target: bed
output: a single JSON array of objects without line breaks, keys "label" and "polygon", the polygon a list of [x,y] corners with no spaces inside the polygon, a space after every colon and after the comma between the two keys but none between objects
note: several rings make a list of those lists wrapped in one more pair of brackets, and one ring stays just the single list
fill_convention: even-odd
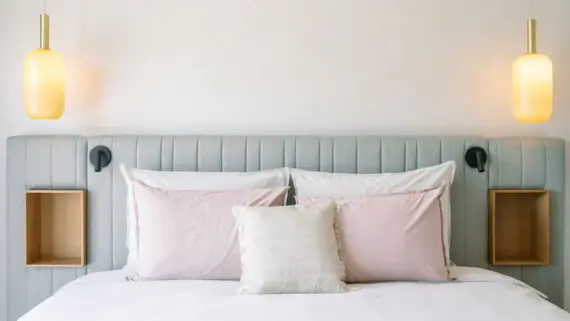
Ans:
[{"label": "bed", "polygon": [[[225,136],[19,136],[8,139],[8,165],[7,226],[0,226],[8,239],[6,270],[7,274],[7,300],[0,302],[0,320],[10,321],[171,320],[331,320],[570,320],[569,315],[561,309],[564,302],[564,188],[565,142],[559,139],[526,138],[396,137]],[[285,167],[340,173],[373,173],[402,172],[438,164],[452,159],[458,164],[451,192],[451,258],[458,266],[451,272],[459,281],[433,284],[411,283],[382,283],[351,286],[351,291],[345,294],[237,296],[238,282],[192,281],[133,282],[126,280],[122,268],[127,261],[126,238],[126,190],[118,165],[124,163],[133,167],[164,171],[243,172]],[[76,268],[27,268],[24,264],[24,194],[27,189],[85,189],[89,192],[87,224],[87,265]],[[551,192],[551,259],[549,266],[494,266],[489,264],[487,249],[487,197],[489,188],[526,188],[545,189]],[[100,144],[113,150],[113,163],[99,174],[94,171],[88,160],[89,151]],[[483,174],[464,163],[465,151],[472,146],[480,146],[488,152],[489,161]]]},{"label": "bed", "polygon": [[224,281],[179,281],[137,282],[127,281],[123,271],[98,272],[78,279],[60,289],[56,294],[21,318],[20,321],[80,321],[125,320],[152,321],[164,320],[173,321],[192,320],[196,321],[259,320],[291,321],[346,320],[375,321],[379,320],[474,321],[503,321],[510,320],[525,321],[555,321],[570,320],[569,314],[545,300],[538,291],[494,272],[475,268],[455,267],[451,272],[457,279],[467,280],[436,284],[406,283],[381,283],[352,285],[348,294],[236,295],[240,282]]}]

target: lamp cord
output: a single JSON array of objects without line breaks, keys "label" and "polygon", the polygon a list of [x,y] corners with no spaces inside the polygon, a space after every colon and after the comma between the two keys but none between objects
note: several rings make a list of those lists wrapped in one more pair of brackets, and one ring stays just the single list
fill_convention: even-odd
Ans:
[{"label": "lamp cord", "polygon": [[530,18],[532,19],[534,18],[535,10],[535,2],[533,1],[531,1],[530,10]]},{"label": "lamp cord", "polygon": [[44,14],[47,14],[47,0],[44,0]]}]

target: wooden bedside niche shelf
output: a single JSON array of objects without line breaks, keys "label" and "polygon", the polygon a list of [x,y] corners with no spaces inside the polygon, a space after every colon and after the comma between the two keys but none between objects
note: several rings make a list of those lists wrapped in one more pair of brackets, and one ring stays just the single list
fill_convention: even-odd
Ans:
[{"label": "wooden bedside niche shelf", "polygon": [[548,265],[550,261],[550,192],[543,190],[489,190],[489,262],[494,265]]},{"label": "wooden bedside niche shelf", "polygon": [[31,267],[80,267],[85,265],[86,194],[86,190],[28,190],[26,194],[26,266]]}]

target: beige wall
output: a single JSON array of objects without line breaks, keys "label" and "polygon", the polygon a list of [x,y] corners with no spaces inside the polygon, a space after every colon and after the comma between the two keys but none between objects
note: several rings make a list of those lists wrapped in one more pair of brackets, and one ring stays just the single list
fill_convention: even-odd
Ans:
[{"label": "beige wall", "polygon": [[[558,136],[570,139],[570,0],[547,0],[535,1],[540,25],[539,49],[554,60],[556,81],[555,112],[550,123],[535,125],[516,124],[510,113],[510,67],[515,58],[525,51],[525,22],[530,1],[512,0],[256,0],[95,0],[49,0],[52,23],[52,46],[65,56],[68,66],[68,112],[58,122],[36,122],[25,119],[21,99],[22,61],[28,51],[38,46],[38,16],[41,10],[41,0],[0,0],[0,182],[5,180],[5,136],[28,133],[234,133],[424,134]],[[0,184],[0,209],[4,209],[4,184]],[[0,289],[4,281],[4,273],[0,272]]]}]

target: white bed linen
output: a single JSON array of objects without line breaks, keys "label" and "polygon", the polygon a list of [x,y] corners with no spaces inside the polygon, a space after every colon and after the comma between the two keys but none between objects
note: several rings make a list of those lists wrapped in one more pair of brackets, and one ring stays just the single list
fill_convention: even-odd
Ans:
[{"label": "white bed linen", "polygon": [[470,281],[433,284],[407,283],[381,283],[352,286],[353,291],[342,294],[240,295],[236,294],[240,282],[224,281],[171,281],[139,282],[125,281],[125,271],[100,272],[83,277],[64,287],[53,296],[21,318],[21,321],[225,321],[394,321],[403,320],[448,321],[553,321],[570,320],[569,314],[540,297],[535,290],[514,283],[512,279],[482,269],[454,267],[451,272],[452,276]]}]

